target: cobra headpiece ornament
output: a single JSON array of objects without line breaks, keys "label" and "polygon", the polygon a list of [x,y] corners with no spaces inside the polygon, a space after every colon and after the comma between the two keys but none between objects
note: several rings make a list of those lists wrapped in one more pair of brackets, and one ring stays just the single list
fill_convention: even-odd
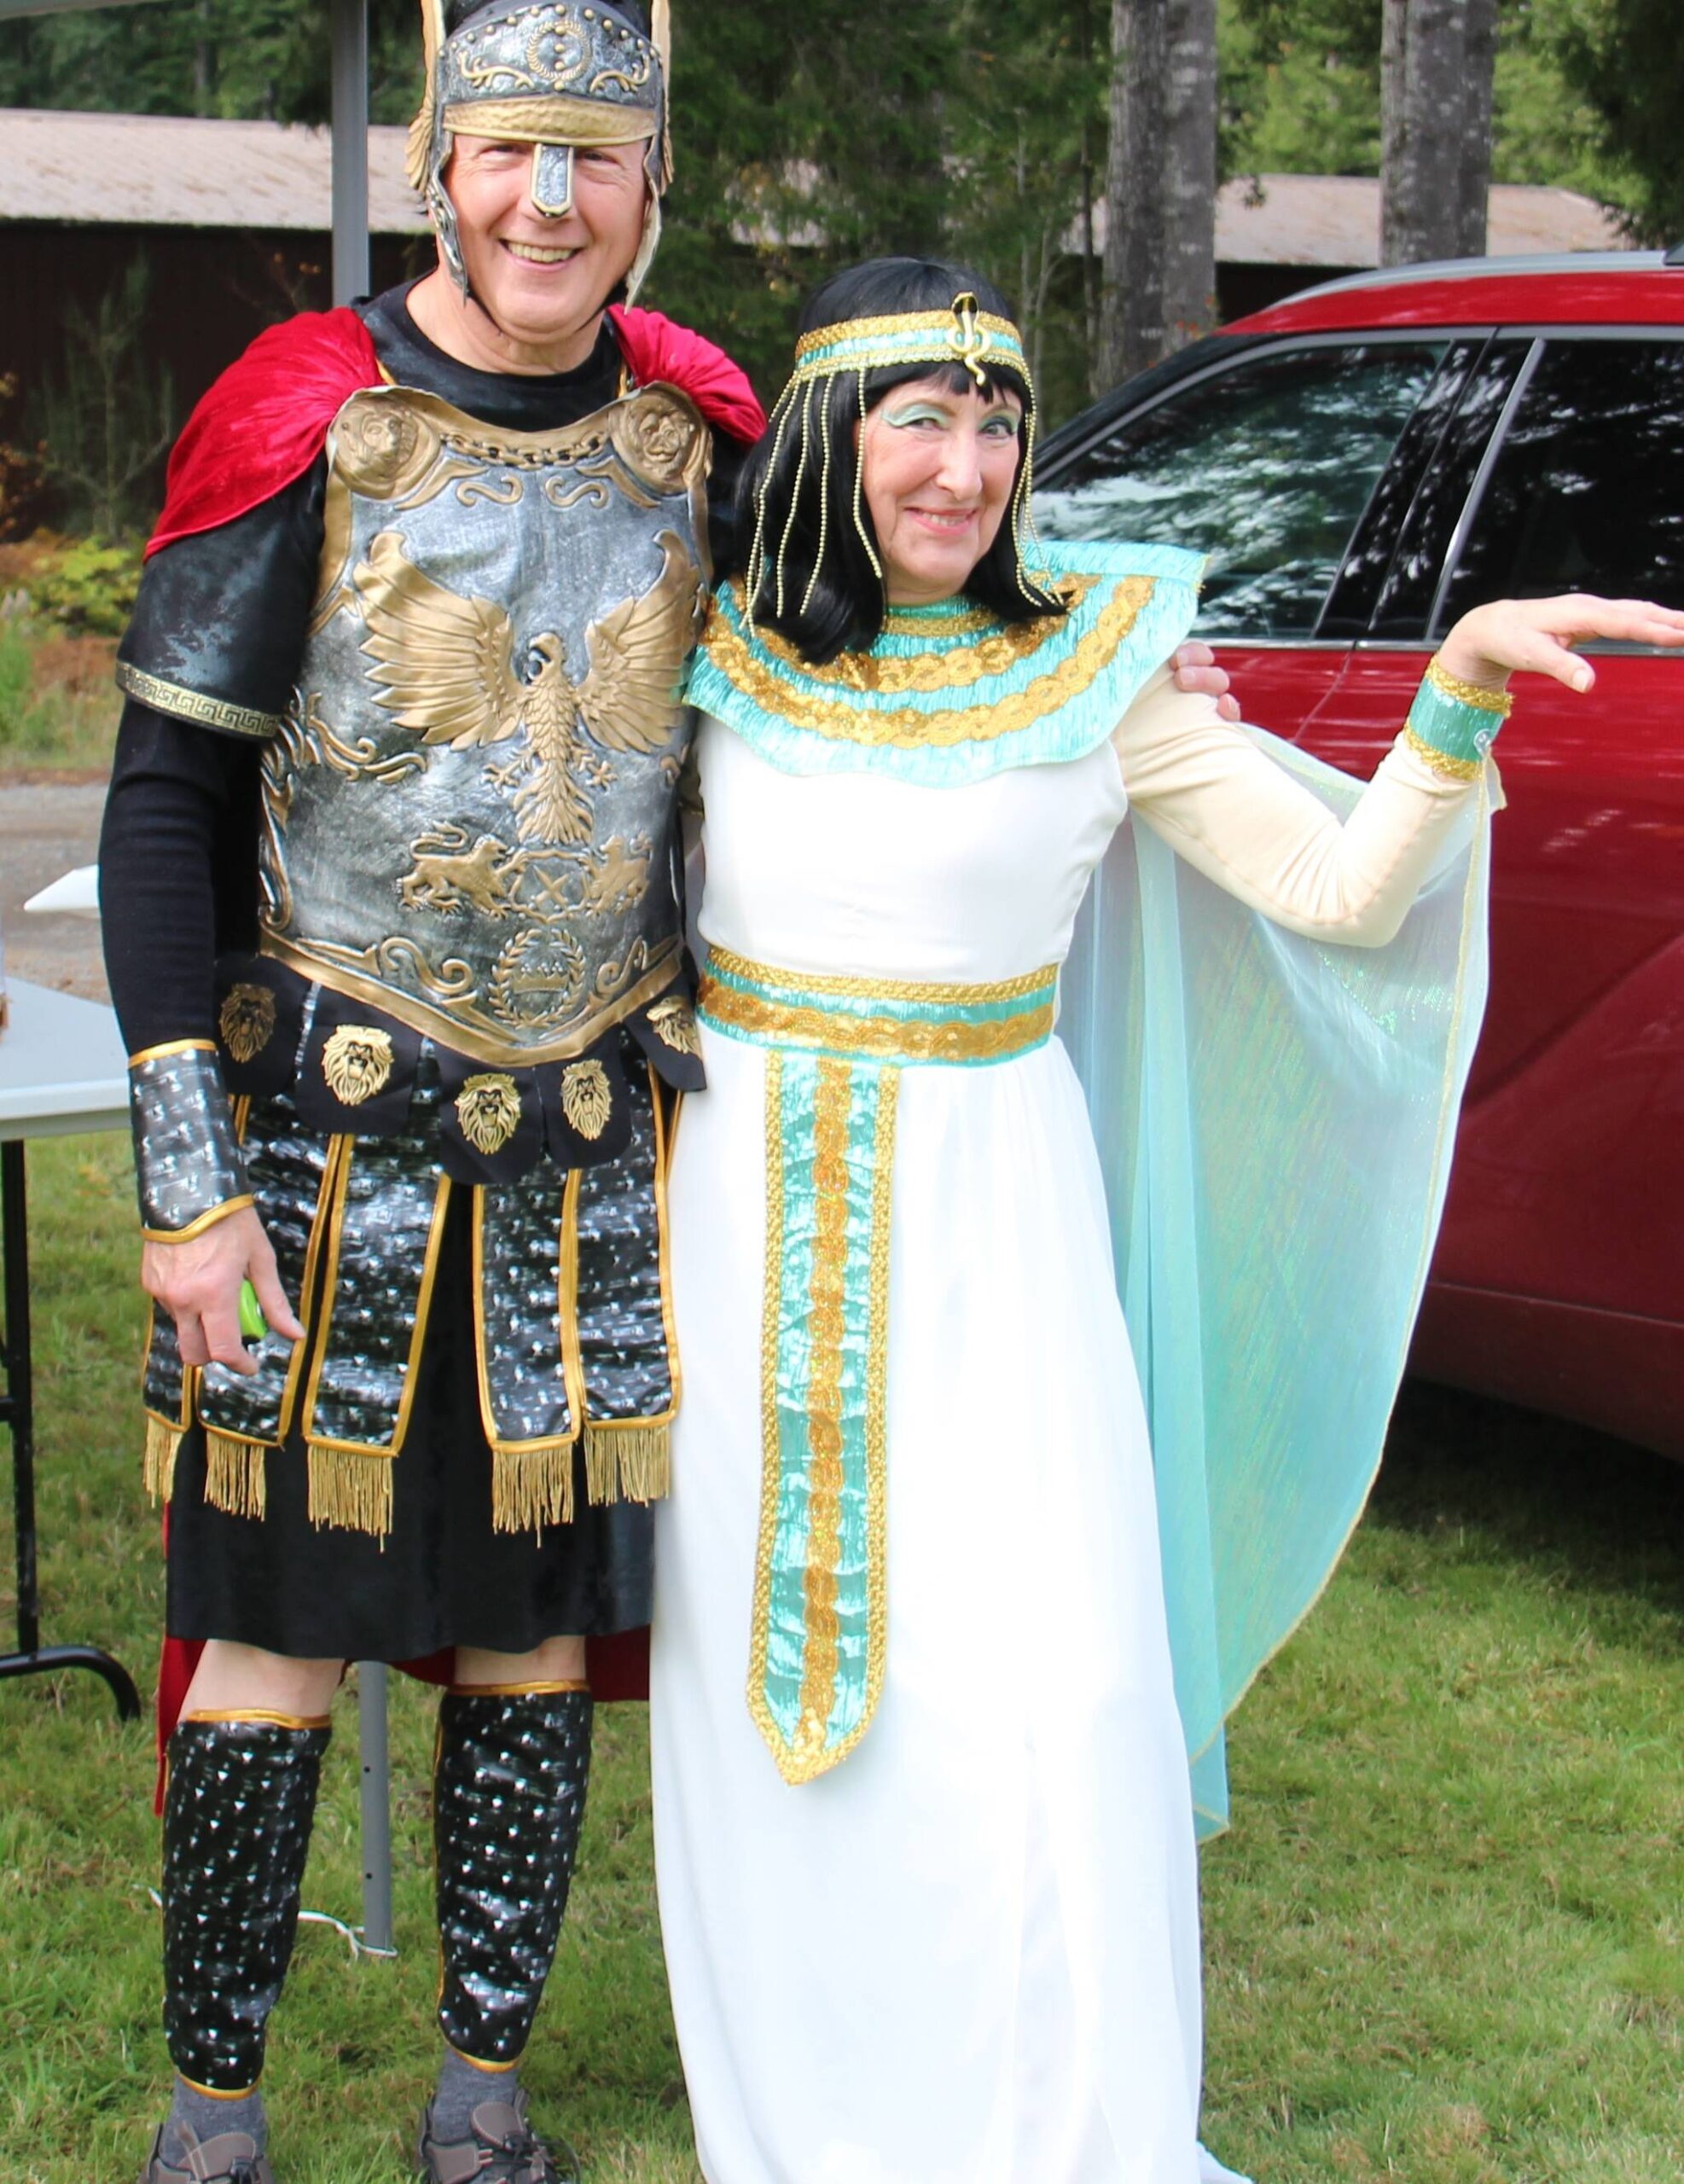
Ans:
[{"label": "cobra headpiece ornament", "polygon": [[[797,485],[783,536],[769,558],[766,543],[763,486],[744,585],[751,617],[769,569],[777,613],[784,613],[784,555],[816,437],[822,509],[827,508],[832,449],[827,412],[822,398],[816,435],[812,414],[814,388],[845,375],[857,380],[859,420],[866,416],[866,375],[874,370],[915,365],[961,365],[981,389],[994,369],[1007,368],[1025,388],[1025,452],[1012,502],[1011,521],[1020,581],[1030,587],[1023,543],[1032,526],[1030,514],[1037,407],[1032,378],[1019,329],[1009,319],[980,311],[975,293],[963,290],[947,309],[847,320],[815,329],[798,340],[793,371],[772,412],[769,427],[775,436],[766,475],[774,470],[786,436],[792,430],[800,434]],[[855,434],[853,522],[878,578],[885,573],[863,517],[863,433]],[[810,604],[823,558],[822,540],[802,598],[801,612]]]},{"label": "cobra headpiece ornament", "polygon": [[634,296],[652,259],[660,231],[660,199],[672,176],[666,88],[670,65],[670,26],[667,0],[655,0],[647,38],[624,14],[599,0],[495,0],[464,6],[457,0],[421,0],[427,87],[408,140],[407,172],[435,226],[446,267],[466,297],[471,293],[456,213],[444,177],[456,133],[532,144],[530,195],[540,213],[560,218],[572,204],[574,152],[582,147],[646,142],[645,171],[649,184],[642,236],[625,285]]}]

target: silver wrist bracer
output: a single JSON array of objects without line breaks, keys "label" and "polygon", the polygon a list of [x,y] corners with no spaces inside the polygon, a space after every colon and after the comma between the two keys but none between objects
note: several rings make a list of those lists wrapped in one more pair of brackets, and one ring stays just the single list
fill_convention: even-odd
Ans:
[{"label": "silver wrist bracer", "polygon": [[142,1225],[148,1240],[180,1241],[252,1199],[215,1048],[209,1041],[187,1041],[146,1051],[131,1059],[129,1068],[131,1116]]}]

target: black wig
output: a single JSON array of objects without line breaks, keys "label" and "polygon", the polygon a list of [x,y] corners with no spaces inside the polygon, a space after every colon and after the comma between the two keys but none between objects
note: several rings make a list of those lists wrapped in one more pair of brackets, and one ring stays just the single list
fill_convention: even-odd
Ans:
[{"label": "black wig", "polygon": [[[824,665],[845,650],[868,649],[882,629],[886,604],[883,581],[871,558],[878,546],[868,508],[856,502],[855,427],[862,417],[859,376],[844,372],[813,383],[811,431],[788,430],[793,412],[779,415],[746,461],[738,483],[732,574],[755,578],[754,597],[745,601],[756,627],[775,631],[812,665]],[[810,295],[799,317],[800,334],[854,320],[947,310],[968,290],[983,313],[1011,319],[1011,307],[996,286],[967,267],[939,259],[897,257],[870,260],[832,276]],[[966,582],[966,595],[1006,622],[1021,621],[1065,611],[1062,599],[1037,584],[1020,564],[1017,529],[1008,518]],[[863,383],[864,408],[870,410],[896,386],[939,378],[956,394],[978,384],[965,364],[915,361],[867,370]],[[1025,405],[1019,429],[1019,476],[1028,456],[1032,405],[1029,382],[1014,363],[983,358],[981,390],[990,397],[1009,391]],[[750,571],[751,539],[764,540],[764,558]],[[840,456],[822,463],[815,441]]]}]

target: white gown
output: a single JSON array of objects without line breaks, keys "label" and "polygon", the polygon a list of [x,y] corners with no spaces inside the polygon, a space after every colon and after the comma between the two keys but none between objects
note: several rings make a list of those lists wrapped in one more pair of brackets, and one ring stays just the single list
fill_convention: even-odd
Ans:
[{"label": "white gown", "polygon": [[[1100,1172],[1081,1088],[1059,1039],[989,1067],[912,1066],[901,1072],[894,1170],[887,1350],[887,1676],[870,1729],[842,1764],[793,1788],[782,1779],[745,1703],[761,1484],[762,1304],[768,1169],[764,1048],[704,1027],[708,1091],[686,1103],[671,1175],[674,1293],[684,1380],[671,1497],[659,1513],[652,1681],[655,1841],[663,1933],[700,2163],[709,2184],[1188,2184],[1226,2174],[1197,2146],[1201,2039],[1197,1864],[1187,1754],[1172,1683],[1147,1422],[1115,1283]],[[700,925],[711,948],[807,973],[970,983],[1006,980],[1064,960],[1083,892],[1139,782],[1141,814],[1182,853],[1297,929],[1360,943],[1395,929],[1462,793],[1399,746],[1345,828],[1202,701],[1180,696],[1160,673],[1133,703],[1118,737],[1067,763],[1020,766],[942,788],[863,771],[804,775],[774,766],[717,718],[699,729],[707,877]]]}]

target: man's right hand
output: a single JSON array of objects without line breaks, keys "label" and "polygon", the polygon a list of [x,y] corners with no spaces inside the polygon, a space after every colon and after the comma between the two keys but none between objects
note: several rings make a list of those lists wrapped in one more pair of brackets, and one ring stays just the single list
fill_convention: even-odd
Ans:
[{"label": "man's right hand", "polygon": [[190,1239],[177,1243],[148,1242],[143,1245],[141,1273],[142,1287],[174,1319],[182,1362],[190,1367],[218,1362],[243,1374],[254,1374],[257,1366],[241,1339],[239,1313],[240,1285],[249,1277],[271,1332],[291,1342],[305,1335],[280,1281],[273,1251],[255,1208],[246,1205]]}]

